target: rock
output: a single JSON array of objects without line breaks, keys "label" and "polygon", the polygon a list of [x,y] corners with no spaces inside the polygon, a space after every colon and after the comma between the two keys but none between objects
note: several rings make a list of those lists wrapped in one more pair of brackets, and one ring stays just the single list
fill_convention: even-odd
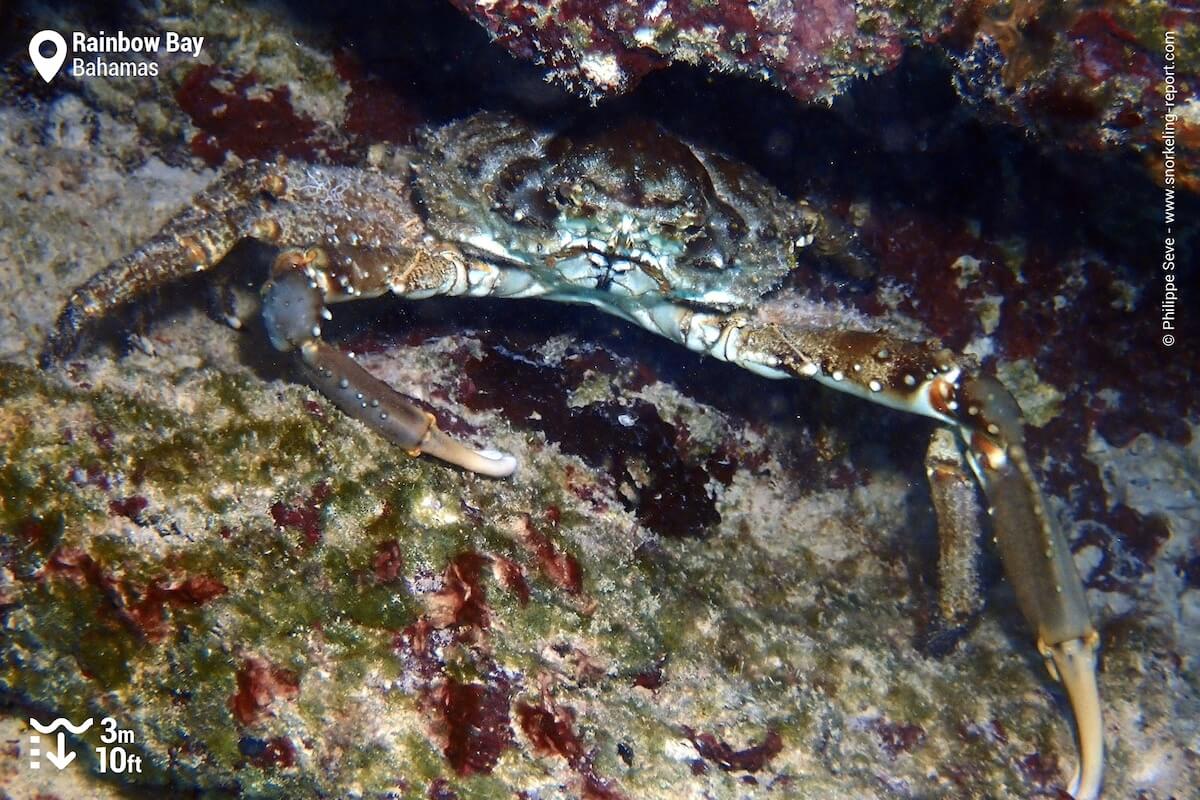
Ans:
[{"label": "rock", "polygon": [[774,0],[762,3],[728,1],[710,3],[655,0],[554,3],[541,0],[510,0],[498,3],[451,0],[512,53],[546,66],[551,77],[591,99],[628,92],[647,74],[675,62],[698,65],[716,71],[765,78],[803,101],[831,101],[853,81],[894,67],[906,47],[919,41],[924,32],[941,29],[948,21],[954,2],[928,2],[918,6],[876,1],[860,3],[837,0]]}]

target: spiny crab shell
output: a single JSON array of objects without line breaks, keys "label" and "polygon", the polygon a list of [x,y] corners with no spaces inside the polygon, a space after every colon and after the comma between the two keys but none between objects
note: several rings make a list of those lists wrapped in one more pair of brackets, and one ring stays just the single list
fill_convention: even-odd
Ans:
[{"label": "spiny crab shell", "polygon": [[[741,165],[670,136],[655,125],[633,122],[585,135],[535,128],[513,116],[484,114],[427,133],[414,166],[416,194],[431,233],[481,257],[536,268],[548,283],[582,277],[590,288],[607,290],[612,282],[625,287],[630,296],[680,301],[725,311],[750,309],[795,266],[795,249],[813,243],[820,217],[806,206],[790,202],[760,176]],[[598,287],[590,278],[598,265],[609,272]]]}]

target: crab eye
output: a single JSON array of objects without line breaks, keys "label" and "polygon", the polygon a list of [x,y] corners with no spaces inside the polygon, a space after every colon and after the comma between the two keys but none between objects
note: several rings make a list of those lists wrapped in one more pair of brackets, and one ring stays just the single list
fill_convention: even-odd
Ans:
[{"label": "crab eye", "polygon": [[725,268],[725,258],[717,245],[706,236],[692,240],[687,247],[687,264],[695,269],[706,270],[721,270]]},{"label": "crab eye", "polygon": [[568,182],[564,182],[559,184],[555,190],[555,197],[560,205],[570,205],[574,203],[574,199],[579,190],[579,185]]},{"label": "crab eye", "polygon": [[541,180],[540,165],[535,159],[520,159],[507,167],[498,174],[492,186],[492,209],[503,214],[516,223],[526,222],[545,225],[556,213],[548,201]]}]

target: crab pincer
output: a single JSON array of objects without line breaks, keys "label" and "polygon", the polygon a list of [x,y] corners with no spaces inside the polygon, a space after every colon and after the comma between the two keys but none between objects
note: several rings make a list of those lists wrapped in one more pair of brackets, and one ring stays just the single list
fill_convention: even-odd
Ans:
[{"label": "crab pincer", "polygon": [[[272,344],[281,351],[298,351],[306,375],[342,412],[363,422],[414,457],[423,453],[488,477],[507,477],[516,470],[514,457],[491,450],[473,450],[449,437],[437,428],[435,418],[368,372],[354,360],[320,339],[320,321],[326,312],[317,280],[303,271],[286,266],[263,287],[263,318]],[[276,264],[289,265],[285,253]]]},{"label": "crab pincer", "polygon": [[1102,713],[1096,678],[1096,656],[1100,638],[1091,621],[1082,583],[1068,545],[1038,488],[1026,453],[1020,411],[1015,400],[1000,383],[987,377],[964,382],[960,391],[974,424],[964,430],[964,439],[969,435],[968,456],[988,499],[994,536],[1005,570],[1017,596],[1019,606],[1036,635],[1038,649],[1045,658],[1050,675],[1064,684],[1075,718],[1080,756],[1069,791],[1077,800],[1092,800],[1099,796],[1103,778],[1104,754]]}]

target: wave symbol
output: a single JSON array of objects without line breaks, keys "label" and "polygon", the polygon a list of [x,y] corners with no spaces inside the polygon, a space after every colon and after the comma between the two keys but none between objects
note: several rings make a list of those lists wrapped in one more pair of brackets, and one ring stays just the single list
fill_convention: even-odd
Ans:
[{"label": "wave symbol", "polygon": [[84,722],[77,726],[73,724],[68,720],[64,718],[57,718],[48,725],[44,725],[36,719],[31,717],[29,721],[32,726],[42,734],[50,734],[62,727],[71,732],[72,734],[79,735],[87,731],[93,725],[93,719],[89,718]]}]

